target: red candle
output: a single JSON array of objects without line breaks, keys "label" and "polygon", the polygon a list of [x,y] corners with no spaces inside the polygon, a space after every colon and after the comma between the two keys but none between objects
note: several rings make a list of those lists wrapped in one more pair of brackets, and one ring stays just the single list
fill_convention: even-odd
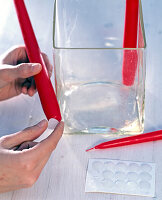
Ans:
[{"label": "red candle", "polygon": [[42,65],[42,69],[40,73],[34,76],[35,81],[38,92],[43,109],[46,116],[48,120],[53,119],[53,117],[56,121],[61,121],[61,116],[59,107],[55,93],[52,84],[48,75],[47,69],[44,61],[34,33],[24,2],[24,0],[14,0],[14,2],[19,22],[24,40],[28,57],[30,62],[36,63],[40,63]]},{"label": "red candle", "polygon": [[[137,48],[137,34],[138,24],[139,6],[139,0],[126,0],[125,22],[124,33],[123,49],[124,48]],[[138,58],[137,54],[137,50],[124,50],[123,61],[122,75],[123,79],[123,84],[129,86],[133,85],[134,83],[136,73]]]}]

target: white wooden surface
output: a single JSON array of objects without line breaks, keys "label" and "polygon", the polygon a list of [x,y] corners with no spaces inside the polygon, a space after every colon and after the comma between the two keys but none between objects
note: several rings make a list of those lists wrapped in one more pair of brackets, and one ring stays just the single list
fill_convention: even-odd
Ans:
[{"label": "white wooden surface", "polygon": [[[0,195],[0,200],[109,200],[150,200],[153,198],[135,196],[108,194],[94,193],[84,193],[87,164],[89,158],[104,158],[151,162],[156,162],[156,197],[152,199],[162,200],[162,141],[148,143],[126,147],[88,153],[84,153],[87,147],[91,146],[104,139],[98,135],[78,135],[72,136],[64,135],[59,144],[56,150],[52,155],[37,182],[32,188],[6,193]],[[161,113],[162,107],[162,69],[161,65],[162,61],[162,11],[161,13],[162,4],[162,0],[142,0],[147,43],[147,67],[146,90],[145,123],[145,132],[162,129],[162,117]],[[39,121],[44,117],[37,94],[32,98],[22,95],[5,102],[0,102],[0,136],[18,131]],[[54,0],[25,0],[26,4],[30,14],[31,18],[41,49],[47,53],[52,63],[52,32],[53,6]],[[0,53],[8,49],[10,46],[23,43],[12,0],[0,0]],[[46,131],[42,137],[46,137],[50,132]]]}]

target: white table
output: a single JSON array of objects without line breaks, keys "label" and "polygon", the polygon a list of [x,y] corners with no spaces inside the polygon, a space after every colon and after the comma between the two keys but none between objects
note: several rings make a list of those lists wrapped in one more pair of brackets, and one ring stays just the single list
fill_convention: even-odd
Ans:
[{"label": "white table", "polygon": [[[64,135],[59,144],[56,150],[52,155],[37,182],[32,188],[24,189],[18,191],[6,193],[0,195],[0,200],[109,200],[150,200],[153,198],[134,196],[96,193],[85,193],[85,181],[88,158],[103,158],[127,160],[137,161],[156,162],[156,197],[153,199],[162,200],[162,141],[147,143],[97,152],[85,153],[86,148],[93,145],[102,140],[101,135]],[[162,105],[162,80],[161,76],[162,72],[162,22],[161,24],[162,15],[161,10],[162,4],[162,0],[142,0],[147,43],[147,67],[146,90],[145,119],[145,132],[162,129],[162,117],[161,113]],[[32,98],[22,95],[5,102],[0,102],[0,136],[18,131],[39,121],[44,117],[37,94]],[[26,4],[30,14],[32,22],[42,50],[47,53],[52,63],[52,30],[53,6],[54,0],[43,1],[37,0],[26,0]],[[8,49],[10,46],[23,43],[12,0],[0,0],[0,53]],[[46,131],[42,137],[46,137],[50,132]]]}]

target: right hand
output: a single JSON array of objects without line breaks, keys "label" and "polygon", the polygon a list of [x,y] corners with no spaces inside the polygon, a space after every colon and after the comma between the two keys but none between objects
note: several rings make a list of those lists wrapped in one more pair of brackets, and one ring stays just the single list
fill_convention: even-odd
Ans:
[{"label": "right hand", "polygon": [[48,124],[46,120],[42,120],[41,122],[34,126],[14,134],[1,137],[0,140],[0,193],[11,191],[31,186],[35,183],[48,160],[52,152],[56,147],[62,135],[64,127],[64,123],[60,122],[52,133],[45,139],[38,143],[33,141],[41,135],[47,128]]}]

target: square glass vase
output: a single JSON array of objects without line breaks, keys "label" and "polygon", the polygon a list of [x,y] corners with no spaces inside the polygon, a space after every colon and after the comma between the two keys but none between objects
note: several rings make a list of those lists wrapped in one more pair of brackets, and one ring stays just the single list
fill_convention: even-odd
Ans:
[{"label": "square glass vase", "polygon": [[[108,135],[116,134],[119,135],[123,134],[130,135],[142,133],[144,129],[144,115],[145,93],[145,71],[146,65],[145,61],[146,53],[146,44],[142,12],[141,0],[137,1],[138,8],[136,12],[137,16],[137,23],[135,29],[134,36],[129,35],[130,23],[126,21],[130,14],[130,10],[128,10],[128,4],[130,0],[105,0],[101,1],[95,0],[55,0],[54,11],[53,38],[53,50],[55,77],[55,88],[57,97],[60,107],[63,120],[65,123],[65,133],[71,134],[78,133],[96,133]],[[129,38],[135,41],[135,45],[125,45]]]}]

